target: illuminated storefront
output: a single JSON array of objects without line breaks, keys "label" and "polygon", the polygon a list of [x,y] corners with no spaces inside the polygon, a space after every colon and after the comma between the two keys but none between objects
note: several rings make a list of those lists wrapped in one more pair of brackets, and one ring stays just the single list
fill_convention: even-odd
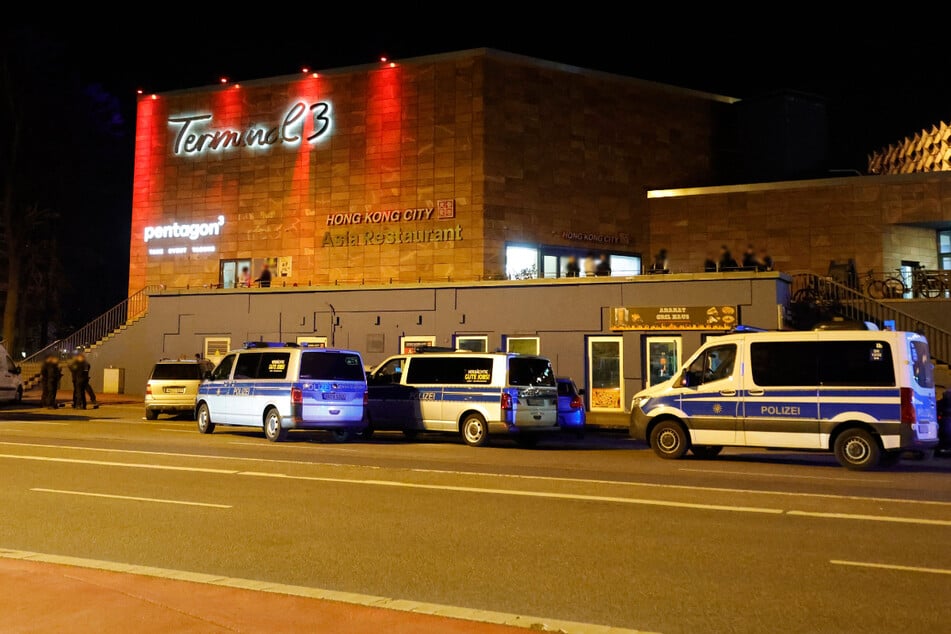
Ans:
[{"label": "illuminated storefront", "polygon": [[266,264],[275,287],[570,276],[584,273],[603,275],[628,276],[640,273],[648,246],[646,185],[653,182],[708,182],[719,121],[726,98],[485,50],[476,50],[415,59],[142,96],[138,105],[129,292],[158,284],[170,288],[232,288],[259,279]]}]

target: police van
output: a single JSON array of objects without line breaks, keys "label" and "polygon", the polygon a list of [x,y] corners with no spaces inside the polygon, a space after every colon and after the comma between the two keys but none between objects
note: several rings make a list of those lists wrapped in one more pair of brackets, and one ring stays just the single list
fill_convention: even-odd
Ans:
[{"label": "police van", "polygon": [[244,348],[227,354],[199,388],[196,403],[196,416],[199,433],[212,434],[216,425],[230,425],[262,428],[268,441],[282,441],[290,429],[329,430],[339,442],[350,440],[365,427],[364,410],[367,396],[365,372],[361,356],[354,351],[301,346],[295,344],[250,342]]},{"label": "police van", "polygon": [[938,442],[933,366],[926,338],[911,332],[829,330],[809,332],[763,332],[725,335],[709,339],[672,379],[635,394],[631,405],[630,434],[636,439],[648,442],[658,456],[669,459],[680,458],[689,450],[699,458],[714,458],[724,446],[741,446],[832,451],[841,465],[851,469],[871,469],[880,463],[893,464],[904,450],[931,450]]},{"label": "police van", "polygon": [[368,434],[375,430],[399,430],[412,439],[420,431],[459,433],[466,445],[477,446],[487,445],[490,433],[510,434],[521,446],[533,446],[543,433],[557,432],[557,387],[550,361],[544,357],[499,353],[423,352],[392,357],[384,361],[369,375]]}]

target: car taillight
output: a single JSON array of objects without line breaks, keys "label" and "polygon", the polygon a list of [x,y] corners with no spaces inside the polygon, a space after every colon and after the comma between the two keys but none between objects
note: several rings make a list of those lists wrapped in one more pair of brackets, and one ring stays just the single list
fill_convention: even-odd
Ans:
[{"label": "car taillight", "polygon": [[916,412],[913,400],[913,392],[912,388],[904,387],[900,389],[900,423],[909,425],[916,424],[917,420]]},{"label": "car taillight", "polygon": [[363,405],[366,406],[368,405],[368,391],[365,391],[363,397]]},{"label": "car taillight", "polygon": [[146,395],[152,395],[152,387],[150,383],[148,383],[146,387]]},{"label": "car taillight", "polygon": [[502,392],[501,397],[501,406],[502,410],[512,410],[512,397],[510,394]]},{"label": "car taillight", "polygon": [[570,403],[570,409],[581,409],[583,406],[583,402],[580,396],[576,395],[572,399]]},{"label": "car taillight", "polygon": [[303,393],[301,389],[296,387],[291,389],[291,399],[293,404],[303,404]]}]

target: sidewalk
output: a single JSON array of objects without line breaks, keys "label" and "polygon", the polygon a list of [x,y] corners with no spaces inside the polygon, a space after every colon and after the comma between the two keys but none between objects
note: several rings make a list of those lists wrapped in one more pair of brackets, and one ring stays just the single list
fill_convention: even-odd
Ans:
[{"label": "sidewalk", "polygon": [[435,634],[500,634],[518,632],[520,628],[275,593],[231,588],[207,584],[0,557],[0,612],[3,632],[135,632],[140,633],[287,632],[310,632],[350,634],[371,632]]},{"label": "sidewalk", "polygon": [[[97,393],[97,402],[101,405],[115,405],[138,404],[144,403],[144,396],[132,394],[113,394]],[[36,387],[24,393],[24,402],[40,404],[42,394],[40,388]],[[72,390],[60,390],[57,394],[57,401],[68,409],[72,401]]]}]

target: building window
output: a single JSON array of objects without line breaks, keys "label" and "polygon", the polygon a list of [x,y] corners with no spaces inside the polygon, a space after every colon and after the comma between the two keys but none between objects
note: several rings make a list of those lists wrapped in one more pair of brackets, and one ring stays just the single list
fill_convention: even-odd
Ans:
[{"label": "building window", "polygon": [[681,341],[679,337],[646,337],[646,360],[647,366],[646,379],[646,388],[670,380],[680,370],[681,356]]},{"label": "building window", "polygon": [[455,335],[455,349],[473,352],[488,352],[488,337],[484,335]]},{"label": "building window", "polygon": [[313,336],[298,336],[295,342],[299,345],[306,344],[310,347],[315,347],[326,348],[328,340],[327,337]]},{"label": "building window", "polygon": [[951,230],[942,230],[938,232],[939,260],[939,268],[943,270],[951,270]]},{"label": "building window", "polygon": [[220,260],[220,269],[219,288],[225,288],[251,287],[252,282],[252,273],[251,269],[252,263],[250,259],[242,259],[238,260]]},{"label": "building window", "polygon": [[524,246],[507,246],[505,257],[505,270],[507,279],[533,279],[538,277],[538,249]]},{"label": "building window", "polygon": [[641,258],[638,256],[610,255],[611,269],[611,276],[626,277],[638,275],[641,273]]},{"label": "building window", "polygon": [[[598,275],[617,277],[628,277],[641,274],[642,270],[641,255],[608,251],[591,251],[571,247],[551,246],[543,245],[539,247],[523,245],[507,245],[505,253],[505,273],[507,279],[516,280],[541,278],[550,279],[566,277],[586,277]],[[599,267],[603,254],[605,263]]]},{"label": "building window", "polygon": [[422,348],[432,347],[435,346],[436,340],[435,336],[402,336],[400,339],[400,354],[409,354],[417,352]]},{"label": "building window", "polygon": [[540,341],[539,337],[506,337],[506,352],[530,355],[538,355],[540,352]]},{"label": "building window", "polygon": [[592,336],[587,339],[588,394],[590,411],[624,411],[623,356],[623,338],[619,336]]}]

